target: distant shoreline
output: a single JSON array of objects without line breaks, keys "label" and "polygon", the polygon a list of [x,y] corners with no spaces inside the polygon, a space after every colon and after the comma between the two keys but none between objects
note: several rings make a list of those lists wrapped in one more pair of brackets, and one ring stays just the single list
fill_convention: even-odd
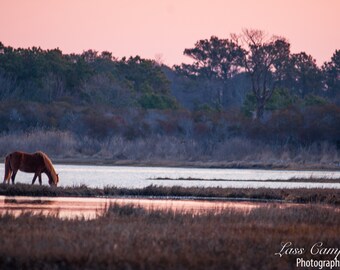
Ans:
[{"label": "distant shoreline", "polygon": [[151,160],[123,160],[96,158],[52,158],[54,164],[77,165],[87,165],[110,166],[125,166],[148,167],[168,167],[191,168],[203,168],[210,169],[208,168],[221,169],[253,169],[276,170],[291,170],[308,171],[312,170],[327,171],[340,171],[340,164],[320,164],[312,163],[308,164],[290,163],[272,163],[252,162],[234,161],[236,162],[210,161],[181,161],[161,160],[157,161]]}]

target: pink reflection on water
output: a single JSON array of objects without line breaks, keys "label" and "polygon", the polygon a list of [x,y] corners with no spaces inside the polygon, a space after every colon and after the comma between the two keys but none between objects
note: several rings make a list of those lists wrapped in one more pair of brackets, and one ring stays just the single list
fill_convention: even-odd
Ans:
[{"label": "pink reflection on water", "polygon": [[247,212],[257,207],[259,207],[264,204],[253,202],[241,202],[219,201],[185,200],[163,199],[128,198],[93,198],[65,197],[18,197],[0,196],[0,214],[9,213],[17,216],[24,212],[29,212],[34,214],[55,215],[61,218],[78,218],[93,219],[105,213],[109,205],[116,203],[120,205],[134,204],[149,210],[168,210],[190,212],[197,214],[199,214],[209,210],[213,210],[217,212],[227,209],[237,210]]},{"label": "pink reflection on water", "polygon": [[[72,219],[76,218],[93,219],[98,217],[104,214],[110,204],[128,205],[131,204],[150,210],[168,210],[199,214],[209,211],[213,211],[217,213],[228,210],[235,211],[241,211],[247,213],[256,208],[273,206],[277,208],[286,208],[294,206],[304,207],[305,205],[289,203],[262,202],[218,201],[179,199],[159,199],[137,198],[99,198],[77,197],[50,197],[0,196],[0,215],[7,213],[17,216],[24,212],[28,212],[34,214],[50,215],[65,219]],[[326,204],[322,207],[328,207]]]}]

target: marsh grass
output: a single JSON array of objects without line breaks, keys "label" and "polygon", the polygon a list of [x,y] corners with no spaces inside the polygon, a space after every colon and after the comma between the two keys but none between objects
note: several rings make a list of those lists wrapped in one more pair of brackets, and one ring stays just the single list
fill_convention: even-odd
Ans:
[{"label": "marsh grass", "polygon": [[[320,241],[329,247],[340,247],[340,214],[331,207],[327,208],[316,205],[309,205],[305,207],[290,207],[282,209],[272,206],[266,206],[246,212],[231,210],[208,211],[195,216],[191,213],[153,210],[146,210],[134,205],[111,205],[106,213],[94,220],[62,220],[52,216],[33,215],[28,213],[15,217],[7,214],[0,217],[0,269],[291,269],[295,268],[295,260],[297,256],[292,255],[280,257],[273,254],[280,250],[282,242],[290,241],[296,246],[308,249],[315,243]],[[313,259],[325,259],[329,256],[313,256]],[[302,257],[307,259],[312,257],[307,251]]]},{"label": "marsh grass", "polygon": [[[314,177],[306,178],[298,178],[292,177],[294,178],[286,179],[266,179],[262,180],[260,179],[255,181],[260,183],[263,182],[267,182],[265,183],[271,182],[275,182],[284,183],[288,182],[289,183],[295,182],[300,183],[300,182],[305,183],[340,183],[340,179],[338,178],[312,178]],[[157,177],[155,178],[149,178],[149,180],[158,180],[163,181],[161,180],[179,181],[177,180],[186,181],[206,181],[208,180],[203,178],[183,177],[178,178],[162,177]],[[210,179],[207,181],[217,181],[236,182],[249,182],[249,180],[225,179],[213,178],[215,179]]]},{"label": "marsh grass", "polygon": [[[78,121],[69,129],[74,130],[79,124],[80,119],[89,119],[89,123],[80,124],[79,128],[90,127],[89,133],[79,134],[74,131],[66,131],[35,129],[25,132],[20,131],[0,134],[0,154],[3,158],[10,152],[19,150],[29,152],[34,152],[38,150],[48,153],[52,160],[61,163],[70,162],[68,163],[132,165],[184,167],[223,168],[301,169],[339,169],[340,163],[339,151],[334,143],[317,141],[308,145],[302,144],[270,143],[265,139],[247,138],[243,136],[235,137],[226,134],[218,136],[214,130],[214,136],[207,134],[197,137],[197,131],[188,131],[187,136],[170,134],[165,129],[158,134],[143,134],[143,129],[149,130],[144,120],[129,119],[125,123],[144,123],[140,128],[127,126],[115,135],[104,134],[113,132],[104,116],[94,120],[90,117],[76,117],[71,113]],[[98,133],[101,128],[105,129],[101,137]],[[265,129],[255,134],[263,134],[269,130]],[[175,130],[183,130],[183,126],[179,125]],[[239,119],[234,119],[237,121],[236,126],[240,126]],[[245,128],[249,123],[242,123]],[[224,120],[222,126],[226,126]],[[161,122],[157,121],[156,126]],[[62,114],[57,119],[62,118]],[[122,125],[117,123],[117,127]],[[224,140],[220,138],[229,138]]]},{"label": "marsh grass", "polygon": [[109,186],[102,188],[91,188],[84,185],[69,187],[53,187],[22,184],[8,185],[4,184],[0,184],[0,195],[9,196],[38,196],[61,197],[69,197],[73,196],[90,197],[107,196],[105,197],[123,196],[144,197],[167,198],[175,198],[202,199],[207,200],[211,199],[222,200],[251,200],[270,201],[277,200],[286,202],[305,203],[322,203],[340,206],[340,189],[317,189],[313,188],[281,189],[259,188],[243,188],[195,187],[186,187],[174,186],[170,187],[151,185],[144,188],[120,188],[113,186]]}]

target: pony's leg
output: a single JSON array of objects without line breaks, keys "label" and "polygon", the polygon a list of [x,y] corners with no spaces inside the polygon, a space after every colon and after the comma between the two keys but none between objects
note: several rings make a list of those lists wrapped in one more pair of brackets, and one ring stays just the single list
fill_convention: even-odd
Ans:
[{"label": "pony's leg", "polygon": [[40,172],[39,175],[39,184],[42,185],[42,177]]},{"label": "pony's leg", "polygon": [[5,177],[3,181],[3,184],[9,184],[10,183],[11,175],[12,172],[11,171],[7,178]]},{"label": "pony's leg", "polygon": [[3,183],[5,184],[9,184],[10,183],[10,179],[12,174],[12,170],[10,164],[10,156],[7,156],[5,159],[5,170],[4,179]]},{"label": "pony's leg", "polygon": [[17,169],[15,172],[14,170],[11,177],[12,181],[12,184],[15,184],[15,178],[17,173]]},{"label": "pony's leg", "polygon": [[35,183],[36,179],[38,176],[38,175],[36,172],[32,180],[32,185]]},{"label": "pony's leg", "polygon": [[6,177],[3,181],[3,184],[8,184],[10,179],[10,175],[7,180]]}]

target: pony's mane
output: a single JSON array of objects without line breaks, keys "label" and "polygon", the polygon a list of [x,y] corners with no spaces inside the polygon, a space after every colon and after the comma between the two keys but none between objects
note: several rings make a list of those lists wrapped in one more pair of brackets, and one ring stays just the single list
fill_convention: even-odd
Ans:
[{"label": "pony's mane", "polygon": [[39,152],[35,152],[43,158],[46,168],[48,169],[51,174],[53,178],[57,175],[55,170],[53,166],[51,161],[47,155],[41,151],[37,151]]}]

